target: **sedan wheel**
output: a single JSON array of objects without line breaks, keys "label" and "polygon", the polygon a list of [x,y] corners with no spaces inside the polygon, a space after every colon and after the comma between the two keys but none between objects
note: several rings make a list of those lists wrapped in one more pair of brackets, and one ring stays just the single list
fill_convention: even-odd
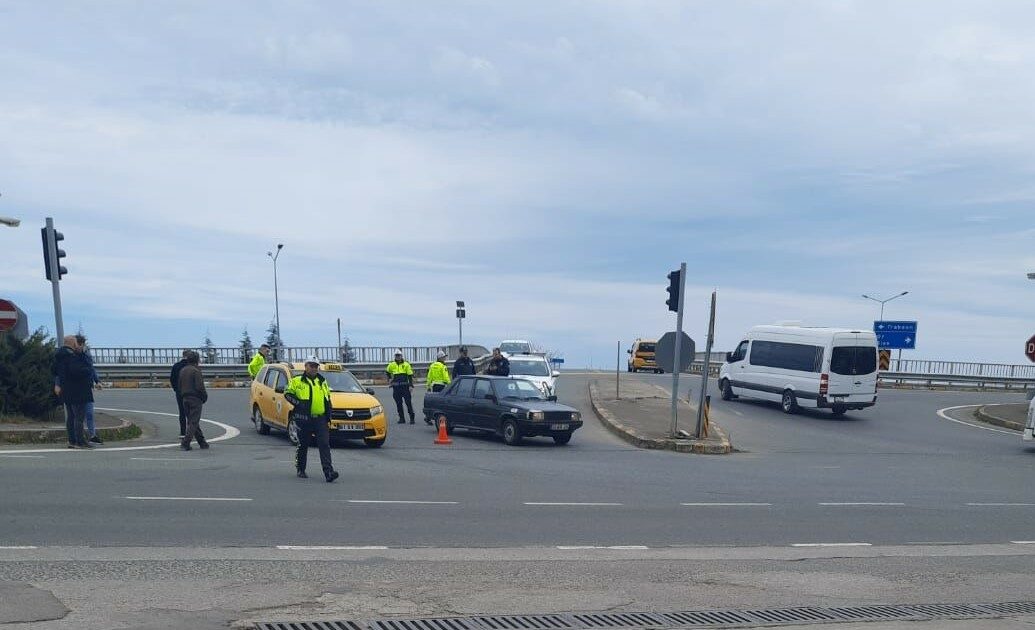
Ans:
[{"label": "sedan wheel", "polygon": [[520,430],[516,422],[509,419],[504,421],[502,428],[503,441],[508,445],[513,446],[520,444],[522,437]]},{"label": "sedan wheel", "polygon": [[268,435],[270,432],[270,427],[265,423],[260,410],[258,406],[255,406],[253,410],[253,415],[252,420],[257,432],[262,435]]}]

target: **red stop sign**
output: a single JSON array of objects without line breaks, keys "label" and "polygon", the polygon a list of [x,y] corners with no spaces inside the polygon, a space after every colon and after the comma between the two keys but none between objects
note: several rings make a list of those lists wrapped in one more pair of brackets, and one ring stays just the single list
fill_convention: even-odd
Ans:
[{"label": "red stop sign", "polygon": [[1027,340],[1025,348],[1025,354],[1030,361],[1035,362],[1035,335]]}]

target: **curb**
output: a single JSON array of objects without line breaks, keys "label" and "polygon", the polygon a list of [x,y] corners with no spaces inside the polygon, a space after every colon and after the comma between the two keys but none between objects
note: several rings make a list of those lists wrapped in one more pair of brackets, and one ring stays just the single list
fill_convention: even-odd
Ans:
[{"label": "curb", "polygon": [[1025,427],[1025,423],[1007,419],[996,415],[989,410],[990,407],[996,407],[1002,405],[984,405],[975,410],[975,415],[980,421],[997,426],[1018,431],[1024,431]]},{"label": "curb", "polygon": [[[41,429],[7,430],[0,432],[0,444],[45,444],[62,443],[67,441],[67,431],[63,429]],[[122,419],[121,425],[117,427],[99,428],[97,432],[100,438],[106,441],[121,441],[136,438],[142,435],[141,428],[128,420]]]},{"label": "curb", "polygon": [[712,442],[704,443],[693,440],[679,440],[652,438],[644,436],[632,428],[627,426],[610,412],[598,404],[596,400],[599,395],[595,382],[589,382],[590,401],[594,412],[605,427],[629,443],[640,448],[658,450],[668,450],[684,453],[719,455],[729,454],[734,451],[726,433],[713,423],[712,428],[719,437],[719,443]]}]

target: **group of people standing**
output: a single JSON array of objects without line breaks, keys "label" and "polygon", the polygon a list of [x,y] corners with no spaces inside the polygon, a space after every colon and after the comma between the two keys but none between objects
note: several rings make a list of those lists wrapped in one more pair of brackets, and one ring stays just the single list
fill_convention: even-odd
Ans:
[{"label": "group of people standing", "polygon": [[87,349],[86,340],[83,335],[70,335],[64,337],[61,348],[56,351],[52,366],[52,374],[54,381],[53,391],[64,406],[68,448],[73,449],[88,449],[103,443],[95,428],[93,388],[100,387],[100,380]]}]

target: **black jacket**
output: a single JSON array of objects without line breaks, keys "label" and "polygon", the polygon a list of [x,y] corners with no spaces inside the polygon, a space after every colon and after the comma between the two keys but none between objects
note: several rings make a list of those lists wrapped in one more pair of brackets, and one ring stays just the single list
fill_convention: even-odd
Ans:
[{"label": "black jacket", "polygon": [[64,404],[78,405],[93,402],[94,370],[87,357],[82,353],[78,353],[67,347],[62,347],[56,352],[52,368],[52,373],[61,387],[61,399]]},{"label": "black jacket", "polygon": [[487,375],[500,376],[509,376],[510,374],[509,360],[505,357],[501,356],[502,357],[491,359],[486,372]]},{"label": "black jacket", "polygon": [[182,359],[175,363],[172,367],[170,375],[170,383],[175,393],[179,394],[179,379],[180,373],[185,365],[187,365],[186,360]]},{"label": "black jacket", "polygon": [[460,357],[455,360],[452,370],[451,376],[454,378],[465,375],[474,375],[476,371],[474,363],[469,357]]}]

